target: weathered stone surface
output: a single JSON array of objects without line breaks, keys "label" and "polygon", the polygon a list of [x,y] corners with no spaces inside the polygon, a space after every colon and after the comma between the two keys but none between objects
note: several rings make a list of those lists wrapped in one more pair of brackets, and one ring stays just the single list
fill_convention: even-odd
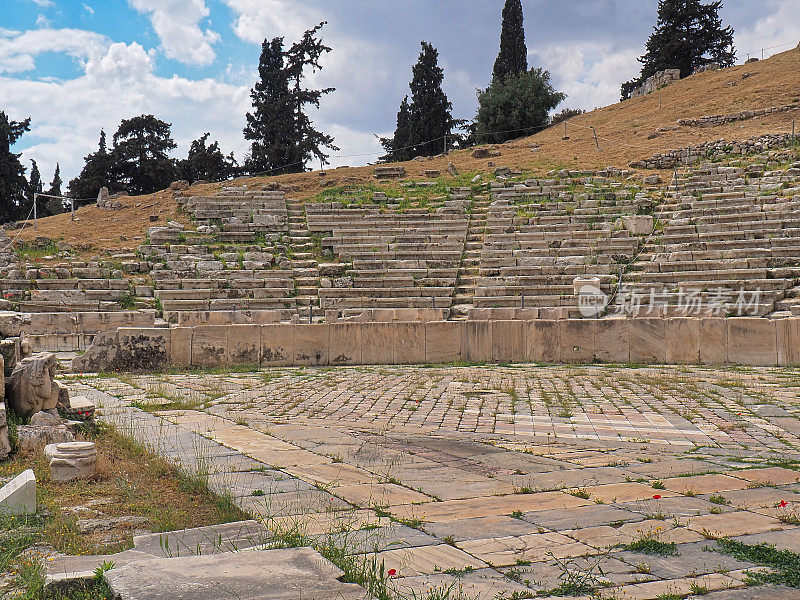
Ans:
[{"label": "weathered stone surface", "polygon": [[778,359],[777,348],[776,321],[758,318],[741,317],[728,319],[728,361],[735,364],[748,365],[777,365]]},{"label": "weathered stone surface", "polygon": [[50,476],[53,481],[70,481],[76,479],[89,479],[94,475],[96,467],[97,451],[93,442],[67,442],[47,445],[44,449],[45,456],[49,462]]},{"label": "weathered stone surface", "polygon": [[55,354],[49,353],[42,353],[37,355],[24,359],[16,366],[9,380],[8,387],[8,401],[15,413],[26,418],[39,411],[55,409],[57,405],[59,394],[59,385],[53,381],[57,364]]},{"label": "weathered stone surface", "polygon": [[17,442],[18,446],[17,451],[24,456],[32,456],[42,453],[45,447],[50,444],[71,442],[74,441],[74,437],[65,424],[61,424],[54,426],[42,426],[22,425],[17,428]]},{"label": "weathered stone surface", "polygon": [[134,535],[134,550],[160,558],[171,558],[180,556],[209,555],[227,552],[239,552],[265,543],[270,534],[262,524],[251,520],[167,532]]},{"label": "weathered stone surface", "polygon": [[98,333],[95,337],[91,345],[83,354],[76,357],[72,360],[71,367],[74,372],[81,373],[99,372],[108,368],[108,366],[114,363],[119,352],[118,339],[117,331],[109,331]]},{"label": "weathered stone surface", "polygon": [[232,597],[242,600],[296,600],[304,597],[319,600],[352,600],[364,598],[365,590],[353,584],[343,584],[336,579],[343,573],[310,548],[237,552],[212,555],[145,560],[108,571],[105,576],[114,594],[128,600],[173,600],[178,597],[208,600],[226,600]]},{"label": "weathered stone surface", "polygon": [[7,421],[6,407],[0,398],[0,460],[6,459],[9,455],[11,451]]},{"label": "weathered stone surface", "polygon": [[36,479],[33,471],[28,469],[0,489],[0,515],[21,516],[32,515],[36,513],[37,502],[36,489]]},{"label": "weathered stone surface", "polygon": [[633,235],[648,235],[652,233],[654,225],[653,217],[649,215],[635,215],[633,216],[626,216],[622,218],[623,227],[630,233]]}]

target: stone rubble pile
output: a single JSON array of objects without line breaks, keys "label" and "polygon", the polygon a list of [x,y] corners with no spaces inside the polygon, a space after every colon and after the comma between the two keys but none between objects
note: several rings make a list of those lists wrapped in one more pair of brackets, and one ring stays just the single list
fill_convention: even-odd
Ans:
[{"label": "stone rubble pile", "polygon": [[787,105],[772,107],[764,109],[746,110],[737,113],[725,115],[710,115],[694,118],[679,119],[676,123],[680,126],[685,126],[708,127],[722,125],[728,123],[736,122],[800,109],[800,102]]},{"label": "stone rubble pile", "polygon": [[768,150],[787,147],[797,141],[789,134],[769,134],[744,140],[728,141],[724,139],[707,142],[690,148],[679,148],[656,154],[644,160],[634,161],[629,164],[630,168],[645,169],[671,169],[678,166],[693,164],[702,160],[732,154],[744,156],[763,153]]}]

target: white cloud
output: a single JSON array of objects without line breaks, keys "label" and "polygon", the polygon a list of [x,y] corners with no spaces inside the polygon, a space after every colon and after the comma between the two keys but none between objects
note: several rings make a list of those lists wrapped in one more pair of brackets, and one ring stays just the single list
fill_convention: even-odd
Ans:
[{"label": "white cloud", "polygon": [[41,28],[20,33],[7,30],[0,30],[0,73],[7,72],[23,72],[33,70],[35,66],[35,57],[46,52],[54,52],[65,53],[77,59],[87,59],[101,54],[111,41],[103,35],[88,31],[73,29],[61,29]]},{"label": "white cloud", "polygon": [[619,101],[621,83],[629,79],[639,71],[637,56],[642,52],[638,48],[615,48],[608,44],[600,44],[588,42],[561,45],[553,44],[539,50],[532,64],[538,64],[551,72],[554,86],[569,96],[560,107],[580,108],[588,110],[608,105]]},{"label": "white cloud", "polygon": [[765,49],[765,58],[775,54],[789,49],[800,41],[800,13],[797,9],[797,0],[779,0],[773,3],[777,9],[759,19],[749,22],[750,27],[740,26],[736,28],[734,40],[739,60],[744,61],[748,55],[761,58],[761,49]]},{"label": "white cloud", "polygon": [[51,22],[45,15],[41,14],[37,16],[36,22],[36,26],[39,27],[51,27]]},{"label": "white cloud", "polygon": [[83,4],[83,9],[91,15],[94,15],[94,9],[90,6],[86,4]]},{"label": "white cloud", "polygon": [[244,122],[244,114],[249,107],[248,87],[225,84],[211,79],[191,80],[175,76],[167,78],[157,76],[154,71],[154,56],[138,44],[113,43],[103,52],[91,57],[84,63],[84,75],[67,81],[39,81],[0,76],[0,95],[3,99],[4,110],[16,121],[31,116],[31,132],[22,138],[34,136],[42,141],[23,151],[24,160],[35,159],[41,166],[44,176],[60,161],[65,181],[74,177],[83,166],[82,157],[96,150],[99,130],[104,127],[110,139],[121,119],[141,114],[152,114],[173,124],[173,136],[179,146],[175,155],[185,155],[190,141],[209,130],[226,153],[233,151],[241,158],[246,148],[241,132]]},{"label": "white cloud", "polygon": [[216,54],[212,46],[220,40],[219,34],[209,29],[201,30],[200,23],[210,15],[204,0],[128,0],[129,4],[139,12],[148,16],[160,40],[162,49],[167,57],[189,64],[208,65],[215,60]]},{"label": "white cloud", "polygon": [[320,13],[293,0],[224,0],[227,5],[235,12],[237,16],[233,26],[234,33],[241,39],[253,43],[260,44],[264,39],[283,36],[290,40],[298,39],[303,32],[324,19]]},{"label": "white cloud", "polygon": [[31,0],[32,2],[38,6],[43,7],[48,7],[53,6],[54,3],[53,0]]}]

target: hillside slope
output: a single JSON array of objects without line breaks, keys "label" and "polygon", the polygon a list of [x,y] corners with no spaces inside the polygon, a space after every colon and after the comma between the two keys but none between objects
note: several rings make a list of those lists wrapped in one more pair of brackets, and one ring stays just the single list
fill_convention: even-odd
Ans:
[{"label": "hillside slope", "polygon": [[[626,166],[629,162],[646,158],[663,151],[720,139],[737,140],[768,133],[788,133],[792,131],[792,121],[800,112],[795,110],[713,127],[676,127],[678,119],[682,119],[775,107],[800,102],[800,49],[793,49],[762,61],[694,75],[650,95],[607,106],[574,118],[568,122],[566,141],[562,124],[533,135],[498,146],[501,156],[489,159],[474,159],[469,149],[426,160],[403,163],[410,177],[416,177],[428,169],[445,171],[450,161],[461,171],[480,172],[491,170],[490,163],[537,173],[555,168],[586,169],[609,166]],[[69,214],[40,219],[37,232],[29,227],[20,232],[19,241],[30,241],[38,235],[65,241],[89,253],[102,249],[132,249],[141,243],[151,222],[150,215],[158,215],[161,224],[170,218],[186,222],[168,191],[146,196],[122,198],[123,210],[108,211],[88,206],[77,211],[78,221],[71,221]],[[331,169],[323,176],[318,172],[272,177],[239,178],[235,185],[263,185],[271,181],[296,186],[295,198],[306,198],[318,193],[327,185],[346,185],[372,181],[373,167]],[[188,194],[212,194],[231,182],[193,186]],[[600,150],[596,146],[592,127],[597,132]]]}]

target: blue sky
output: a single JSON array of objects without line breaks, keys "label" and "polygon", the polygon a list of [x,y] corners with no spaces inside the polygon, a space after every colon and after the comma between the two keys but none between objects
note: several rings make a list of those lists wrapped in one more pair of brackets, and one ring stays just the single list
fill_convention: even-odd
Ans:
[{"label": "blue sky", "polygon": [[[172,124],[178,157],[187,154],[189,142],[209,130],[225,151],[243,159],[248,148],[241,134],[262,39],[284,35],[290,43],[318,21],[328,20],[323,36],[334,51],[324,59],[324,70],[311,77],[313,85],[338,87],[313,117],[323,131],[333,134],[341,150],[332,159],[332,165],[369,163],[381,153],[375,136],[391,133],[398,105],[405,94],[421,40],[431,41],[440,51],[440,61],[445,70],[445,87],[458,118],[471,118],[476,111],[475,89],[486,86],[498,48],[501,0],[0,0],[0,107],[14,119],[32,117],[32,129],[15,148],[27,160],[36,159],[46,180],[60,161],[65,181],[75,176],[83,164],[82,157],[95,150],[101,126],[111,136],[122,118],[150,112]],[[556,87],[569,95],[563,106],[590,109],[617,101],[620,83],[638,74],[638,57],[655,21],[657,0],[523,0],[530,64],[551,70]],[[735,27],[738,57],[783,51],[800,40],[800,15],[796,0],[725,0],[723,20]]]}]

